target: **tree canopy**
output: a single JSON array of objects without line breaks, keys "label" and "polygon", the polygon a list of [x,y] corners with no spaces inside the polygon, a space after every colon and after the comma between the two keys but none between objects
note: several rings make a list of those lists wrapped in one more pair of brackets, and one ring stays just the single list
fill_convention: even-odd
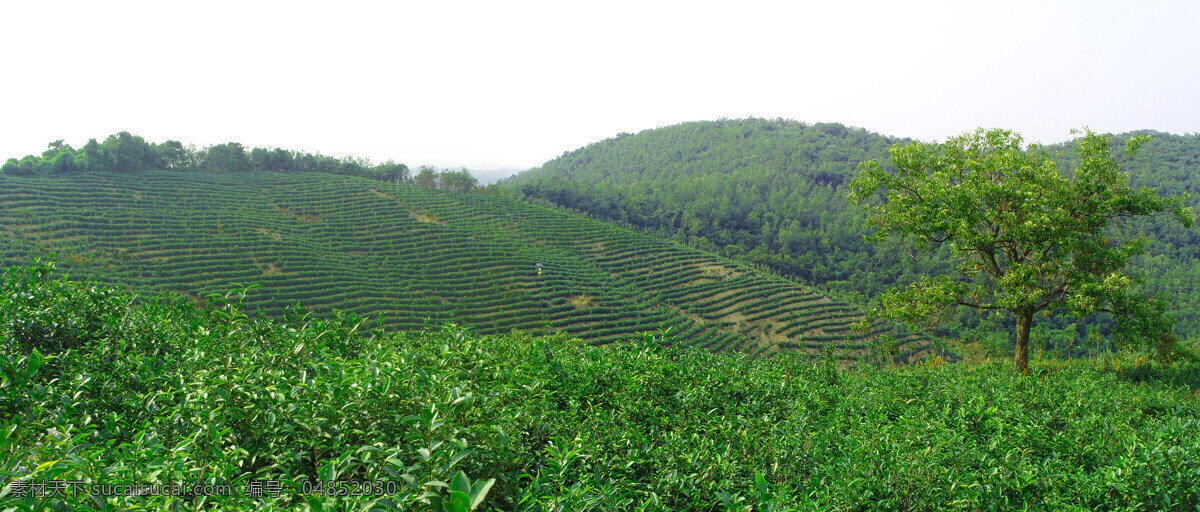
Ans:
[{"label": "tree canopy", "polygon": [[[1125,220],[1170,212],[1187,228],[1195,221],[1192,212],[1177,200],[1165,198],[1149,187],[1133,188],[1110,147],[1109,138],[1086,131],[1077,143],[1079,167],[1068,173],[1061,172],[1055,160],[1038,146],[1022,149],[1022,137],[1008,130],[979,130],[940,143],[895,145],[889,151],[892,170],[873,160],[863,163],[860,174],[850,183],[850,199],[869,208],[868,224],[878,229],[867,238],[877,242],[895,236],[912,243],[919,253],[929,253],[949,244],[958,263],[956,275],[923,276],[913,284],[894,289],[880,296],[884,316],[910,322],[935,321],[956,306],[1013,313],[1017,323],[1014,359],[1017,371],[1027,372],[1029,333],[1036,313],[1052,314],[1063,311],[1080,317],[1097,312],[1112,312],[1119,320],[1118,337],[1128,340],[1156,337],[1171,339],[1172,321],[1162,305],[1135,291],[1135,280],[1124,271],[1130,258],[1144,251],[1145,239],[1124,233]],[[1130,158],[1147,139],[1134,137],[1127,145],[1126,156]]]},{"label": "tree canopy", "polygon": [[[407,165],[390,160],[374,166],[366,160],[352,157],[340,158],[278,148],[248,148],[237,142],[218,144],[200,149],[171,140],[161,143],[152,143],[127,131],[108,136],[102,143],[93,138],[82,148],[77,150],[60,140],[51,142],[41,156],[29,155],[21,159],[10,158],[0,169],[1,174],[23,176],[42,174],[65,174],[75,172],[132,172],[161,169],[192,172],[242,173],[252,171],[275,172],[319,172],[359,176],[401,184],[410,184],[414,181]],[[472,190],[477,183],[464,168],[454,190]]]}]

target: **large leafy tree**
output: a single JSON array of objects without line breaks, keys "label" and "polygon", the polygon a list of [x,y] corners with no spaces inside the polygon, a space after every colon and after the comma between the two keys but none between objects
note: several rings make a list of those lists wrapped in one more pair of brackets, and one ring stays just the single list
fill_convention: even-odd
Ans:
[{"label": "large leafy tree", "polygon": [[249,155],[250,166],[259,171],[282,172],[290,172],[295,168],[294,157],[291,152],[278,148],[270,148],[256,147],[251,150]]},{"label": "large leafy tree", "polygon": [[162,168],[162,163],[158,155],[150,144],[141,137],[124,131],[107,137],[101,146],[104,150],[113,160],[113,169],[122,172],[131,172],[149,169]]},{"label": "large leafy tree", "polygon": [[207,171],[242,173],[252,170],[252,165],[241,143],[230,142],[211,146],[203,152],[200,162],[201,168]]},{"label": "large leafy tree", "polygon": [[[1170,213],[1189,228],[1195,216],[1177,200],[1160,197],[1152,188],[1132,188],[1117,156],[1110,150],[1108,137],[1087,131],[1076,142],[1080,154],[1079,167],[1068,173],[1061,172],[1052,158],[1038,146],[1022,149],[1022,137],[1007,130],[979,130],[939,143],[914,143],[889,149],[892,169],[873,161],[865,162],[851,185],[850,199],[869,208],[868,222],[878,229],[867,238],[878,241],[894,236],[913,243],[919,254],[948,244],[959,263],[956,275],[925,276],[909,286],[894,289],[881,296],[881,310],[886,317],[914,323],[937,320],[951,309],[962,306],[984,311],[1007,311],[1016,316],[1015,368],[1027,374],[1029,333],[1036,314],[1049,315],[1063,310],[1077,317],[1106,310],[1119,318],[1118,336],[1127,339],[1171,339],[1171,322],[1162,304],[1137,293],[1124,269],[1130,257],[1143,251],[1146,240],[1123,233],[1129,218]],[[1126,146],[1126,156],[1131,156],[1146,139],[1137,137]]]},{"label": "large leafy tree", "polygon": [[475,188],[478,184],[478,180],[466,168],[462,168],[458,171],[444,170],[440,173],[438,178],[439,188],[446,190],[458,192],[469,192]]},{"label": "large leafy tree", "polygon": [[417,185],[424,188],[432,189],[437,187],[438,183],[439,174],[437,170],[431,167],[425,166],[421,166],[414,180]]},{"label": "large leafy tree", "polygon": [[387,161],[374,167],[372,174],[374,178],[383,181],[391,182],[397,184],[405,184],[410,182],[412,178],[410,169],[405,164],[397,163],[392,160]]}]

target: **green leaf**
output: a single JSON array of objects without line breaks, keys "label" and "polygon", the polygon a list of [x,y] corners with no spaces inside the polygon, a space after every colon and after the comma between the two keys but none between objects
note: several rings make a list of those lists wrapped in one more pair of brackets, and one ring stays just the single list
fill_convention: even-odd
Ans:
[{"label": "green leaf", "polygon": [[457,453],[449,460],[445,466],[446,471],[454,466],[463,459],[473,454],[475,452],[472,450],[464,450]]},{"label": "green leaf", "polygon": [[479,481],[475,482],[471,489],[470,496],[470,509],[473,510],[477,508],[484,500],[495,482],[494,478],[483,481]]},{"label": "green leaf", "polygon": [[471,483],[465,472],[459,471],[454,476],[450,485],[450,489],[456,491],[460,491],[464,493],[469,493],[471,489]]},{"label": "green leaf", "polygon": [[315,495],[311,495],[306,498],[307,503],[312,510],[318,512],[323,512],[324,508],[323,501],[320,497]]},{"label": "green leaf", "polygon": [[330,482],[336,480],[338,474],[336,465],[336,461],[332,460],[323,465],[320,471],[320,479],[325,482]]},{"label": "green leaf", "polygon": [[28,357],[27,361],[28,369],[28,373],[30,376],[34,375],[44,362],[42,354],[35,347],[32,352]]},{"label": "green leaf", "polygon": [[443,509],[448,512],[468,512],[471,508],[469,495],[465,492],[457,490],[451,490],[449,494],[449,502],[443,501]]}]

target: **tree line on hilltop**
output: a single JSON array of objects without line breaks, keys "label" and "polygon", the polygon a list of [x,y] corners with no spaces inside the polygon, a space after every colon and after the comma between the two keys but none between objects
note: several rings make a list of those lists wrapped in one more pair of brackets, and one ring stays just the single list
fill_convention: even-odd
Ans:
[{"label": "tree line on hilltop", "polygon": [[236,142],[212,145],[201,149],[173,140],[155,144],[127,131],[108,136],[101,142],[92,138],[79,150],[61,140],[51,142],[41,155],[28,155],[20,159],[10,158],[0,169],[3,174],[13,176],[60,175],[83,172],[133,172],[158,169],[191,172],[214,172],[239,173],[255,171],[268,172],[318,172],[359,176],[386,182],[420,186],[425,188],[466,192],[478,187],[478,180],[465,168],[457,170],[439,170],[423,165],[415,173],[405,164],[389,160],[379,164],[373,164],[364,159],[351,157],[339,158],[325,155],[267,147],[247,148]]}]

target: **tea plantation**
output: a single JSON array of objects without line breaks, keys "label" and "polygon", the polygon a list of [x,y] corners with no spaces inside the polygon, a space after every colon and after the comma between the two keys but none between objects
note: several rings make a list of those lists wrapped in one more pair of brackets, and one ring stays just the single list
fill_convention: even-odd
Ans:
[{"label": "tea plantation", "polygon": [[536,333],[566,332],[596,346],[627,339],[642,330],[671,329],[675,342],[716,352],[734,350],[760,356],[792,350],[813,355],[832,345],[840,346],[837,356],[847,362],[883,344],[887,350],[875,351],[898,361],[921,360],[939,350],[930,338],[877,322],[866,333],[850,329],[864,316],[858,307],[715,255],[566,212],[495,195],[451,193],[327,173],[132,171],[37,177],[0,176],[0,264],[19,264],[56,252],[58,263],[78,276],[89,275],[149,296],[167,293],[185,294],[195,300],[239,286],[255,286],[246,310],[281,319],[286,307],[298,304],[324,318],[337,308],[393,330],[413,331],[451,321],[480,334],[503,334],[515,329]]},{"label": "tea plantation", "polygon": [[[1090,361],[1034,360],[1032,377],[1014,377],[1010,364],[920,364],[889,371],[862,364],[846,371],[830,358],[814,359],[786,353],[767,359],[672,345],[664,349],[652,334],[598,348],[561,336],[476,336],[450,324],[411,334],[365,331],[350,314],[326,320],[292,310],[282,322],[246,316],[238,293],[201,310],[187,300],[139,301],[91,282],[60,279],[46,263],[9,269],[0,279],[0,502],[4,510],[772,510],[1194,510],[1200,506],[1200,365],[1193,361],[1162,365],[1130,355]],[[281,237],[299,227],[279,223]],[[170,241],[151,246],[170,255]]]}]

